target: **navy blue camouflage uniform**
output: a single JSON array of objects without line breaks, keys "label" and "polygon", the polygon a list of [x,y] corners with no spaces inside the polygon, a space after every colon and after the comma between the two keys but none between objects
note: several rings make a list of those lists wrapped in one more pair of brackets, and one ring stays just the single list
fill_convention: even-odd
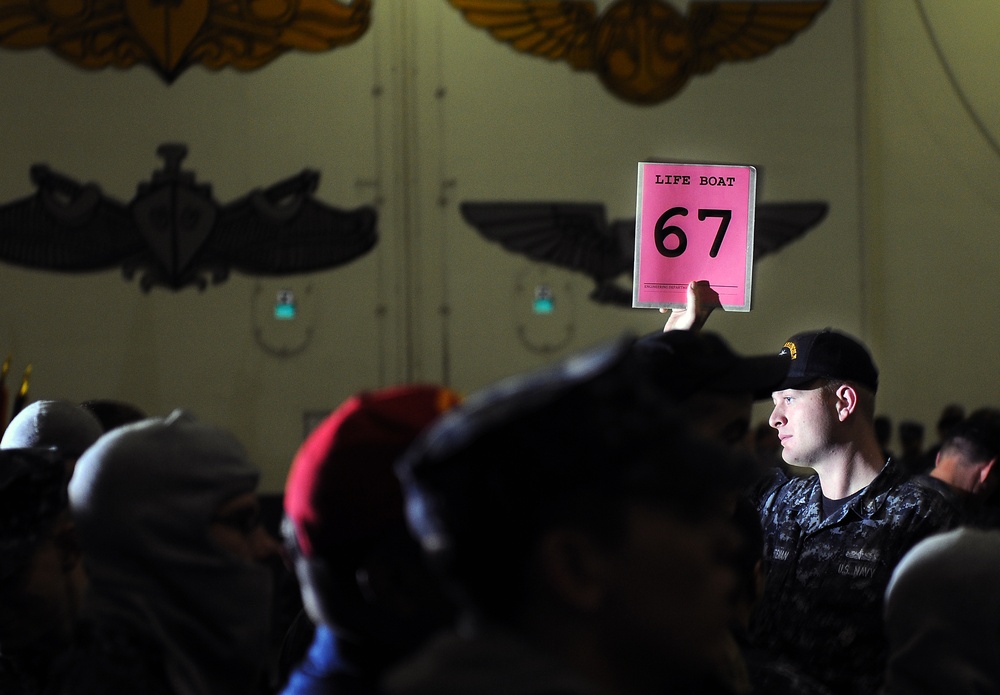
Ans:
[{"label": "navy blue camouflage uniform", "polygon": [[784,658],[837,693],[876,693],[883,677],[887,656],[887,644],[882,625],[883,596],[893,569],[909,548],[925,537],[957,525],[956,510],[939,492],[917,480],[908,480],[906,471],[890,461],[865,490],[827,518],[821,516],[822,493],[818,476],[790,477],[778,469],[755,496],[765,535],[764,562],[765,588],[751,624],[751,638],[756,646]]},{"label": "navy blue camouflage uniform", "polygon": [[954,487],[943,481],[930,475],[919,475],[914,477],[923,484],[936,490],[954,507],[961,521],[961,525],[984,529],[1000,529],[1000,509],[996,502],[996,495],[984,499],[979,495]]}]

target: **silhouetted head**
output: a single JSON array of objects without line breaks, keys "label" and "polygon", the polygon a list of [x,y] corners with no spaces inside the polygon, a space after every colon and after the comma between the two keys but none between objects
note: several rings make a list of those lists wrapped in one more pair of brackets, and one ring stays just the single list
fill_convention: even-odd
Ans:
[{"label": "silhouetted head", "polygon": [[139,407],[130,403],[108,399],[92,399],[79,404],[96,417],[106,432],[119,427],[145,419],[149,416]]},{"label": "silhouetted head", "polygon": [[[938,459],[952,458],[958,466],[966,469],[959,477],[966,482],[962,487],[985,498],[994,495],[999,478],[992,472],[1000,455],[1000,410],[992,408],[983,408],[975,411],[951,429],[941,445]],[[956,483],[957,479],[948,482]]]},{"label": "silhouetted head", "polygon": [[[631,340],[583,353],[545,370],[507,380],[474,395],[439,420],[399,463],[410,524],[429,557],[454,587],[461,605],[481,623],[499,623],[534,635],[560,633],[593,635],[608,662],[662,684],[667,663],[679,673],[702,666],[728,627],[733,575],[721,548],[730,540],[728,492],[743,482],[736,473],[747,469],[718,444],[696,438],[633,355]],[[548,646],[555,651],[566,645],[555,641]]]},{"label": "silhouetted head", "polygon": [[961,404],[947,404],[940,414],[936,426],[939,437],[942,439],[947,436],[951,429],[961,422],[965,417],[965,409]]},{"label": "silhouetted head", "polygon": [[789,362],[786,356],[770,355],[744,357],[736,354],[721,337],[711,333],[676,330],[646,335],[637,340],[632,349],[636,362],[647,371],[652,382],[670,399],[683,406],[678,410],[698,435],[732,445],[743,442],[749,430],[753,401],[769,397],[788,372]]},{"label": "silhouetted head", "polygon": [[240,442],[231,434],[179,410],[164,418],[151,418],[107,432],[80,457],[69,486],[70,501],[91,579],[87,616],[96,622],[123,625],[155,641],[163,656],[172,689],[195,692],[242,692],[256,684],[268,647],[272,574],[265,564],[278,551],[277,545],[260,524],[259,503],[255,494],[260,475]]},{"label": "silhouetted head", "polygon": [[285,487],[285,541],[300,581],[304,604],[313,621],[325,623],[345,639],[374,646],[382,657],[393,658],[412,648],[435,629],[452,620],[453,611],[440,589],[436,578],[427,571],[418,546],[406,527],[402,494],[393,467],[399,457],[429,424],[460,400],[456,392],[433,385],[408,385],[355,394],[341,405],[313,431],[296,454]]}]

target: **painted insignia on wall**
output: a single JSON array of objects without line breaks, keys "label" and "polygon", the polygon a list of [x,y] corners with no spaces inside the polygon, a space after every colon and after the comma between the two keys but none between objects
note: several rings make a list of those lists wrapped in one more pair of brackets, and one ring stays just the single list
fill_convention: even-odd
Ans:
[{"label": "painted insignia on wall", "polygon": [[70,2],[13,0],[0,4],[0,46],[13,49],[47,47],[61,57],[85,69],[129,68],[137,64],[148,64],[169,84],[192,65],[201,64],[214,71],[230,65],[239,70],[255,70],[290,50],[325,51],[354,42],[364,34],[370,23],[371,0],[352,0],[347,4],[334,0],[77,0]]},{"label": "painted insignia on wall", "polygon": [[[633,288],[618,285],[619,277],[634,270],[635,218],[616,220],[609,225],[603,204],[547,202],[518,203],[510,202],[465,202],[460,205],[461,215],[486,239],[498,243],[507,250],[535,260],[585,274],[596,283],[589,297],[598,303],[632,307]],[[802,236],[822,221],[829,209],[826,202],[792,202],[788,203],[760,203],[755,206],[754,261],[773,253]]]},{"label": "painted insignia on wall", "polygon": [[594,2],[587,0],[448,0],[474,26],[488,30],[493,37],[514,47],[517,51],[553,60],[567,61],[574,70],[595,72],[608,90],[628,102],[645,105],[658,103],[675,96],[693,76],[710,72],[722,62],[755,59],[788,42],[812,23],[829,2],[690,2],[684,16],[663,0],[616,0],[598,15]]},{"label": "painted insignia on wall", "polygon": [[186,146],[166,143],[157,149],[165,163],[162,171],[155,171],[150,182],[139,184],[135,198],[126,205],[104,195],[95,184],[81,184],[40,164],[32,167],[30,176],[38,189],[34,195],[0,206],[0,261],[31,268],[65,272],[97,271],[121,266],[127,280],[141,271],[139,283],[144,292],[157,285],[176,290],[192,285],[201,289],[225,281],[232,269],[251,275],[285,275],[317,271],[343,265],[367,253],[377,242],[375,210],[367,206],[345,212],[312,199],[320,175],[311,169],[262,189],[257,189],[227,205],[219,205],[212,196],[210,184],[196,184],[193,173],[180,170]]}]

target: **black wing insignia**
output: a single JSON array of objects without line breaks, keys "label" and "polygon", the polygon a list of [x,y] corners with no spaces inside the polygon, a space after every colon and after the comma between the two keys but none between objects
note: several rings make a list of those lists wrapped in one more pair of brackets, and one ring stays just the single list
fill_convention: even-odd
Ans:
[{"label": "black wing insignia", "polygon": [[143,252],[145,246],[136,232],[127,206],[103,195],[95,184],[82,184],[43,165],[34,165],[31,170],[31,178],[37,189],[34,195],[0,206],[0,260],[23,267],[71,272],[104,270],[115,267]]},{"label": "black wing insignia", "polygon": [[[604,206],[600,204],[553,202],[465,202],[460,205],[461,215],[486,239],[498,243],[507,250],[535,260],[585,274],[593,279],[596,286],[589,297],[596,302],[631,307],[632,289],[615,282],[618,277],[633,270],[635,218],[607,222]],[[827,214],[828,206],[826,202],[793,202],[789,203],[761,203],[755,207],[754,250],[755,260],[773,253],[802,236],[821,222]]]},{"label": "black wing insignia", "polygon": [[467,202],[460,205],[462,216],[486,238],[499,244],[507,250],[524,255],[535,260],[586,274],[594,280],[596,287],[590,298],[602,303],[618,303],[626,291],[631,301],[631,291],[615,286],[616,277],[633,269],[634,220],[607,224],[604,206],[599,204],[555,203],[511,203]]},{"label": "black wing insignia", "polygon": [[320,174],[309,170],[267,188],[255,191],[223,207],[214,200],[210,185],[196,183],[193,173],[182,170],[180,165],[187,152],[184,145],[166,144],[157,149],[165,164],[148,182],[140,184],[133,200],[126,205],[104,196],[94,184],[81,184],[40,164],[32,168],[32,177],[38,189],[35,195],[0,206],[0,261],[35,268],[67,272],[108,269],[120,265],[126,278],[140,274],[140,285],[144,292],[157,285],[176,290],[192,285],[202,288],[226,280],[231,269],[254,275],[284,275],[317,271],[343,265],[370,251],[377,244],[376,213],[370,206],[344,212],[313,199]]}]

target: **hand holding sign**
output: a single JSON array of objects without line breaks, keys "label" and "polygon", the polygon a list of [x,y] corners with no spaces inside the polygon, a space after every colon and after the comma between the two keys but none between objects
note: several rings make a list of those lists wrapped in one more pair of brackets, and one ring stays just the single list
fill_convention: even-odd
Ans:
[{"label": "hand holding sign", "polygon": [[680,330],[688,330],[695,331],[700,330],[716,307],[720,306],[719,294],[713,290],[707,281],[693,281],[687,286],[686,303],[683,308],[660,308],[660,313],[669,313],[663,331]]},{"label": "hand holding sign", "polygon": [[752,280],[753,231],[756,170],[749,166],[668,164],[639,162],[633,307],[685,308],[690,282],[705,279],[718,295],[719,305],[728,310],[749,311]]}]

